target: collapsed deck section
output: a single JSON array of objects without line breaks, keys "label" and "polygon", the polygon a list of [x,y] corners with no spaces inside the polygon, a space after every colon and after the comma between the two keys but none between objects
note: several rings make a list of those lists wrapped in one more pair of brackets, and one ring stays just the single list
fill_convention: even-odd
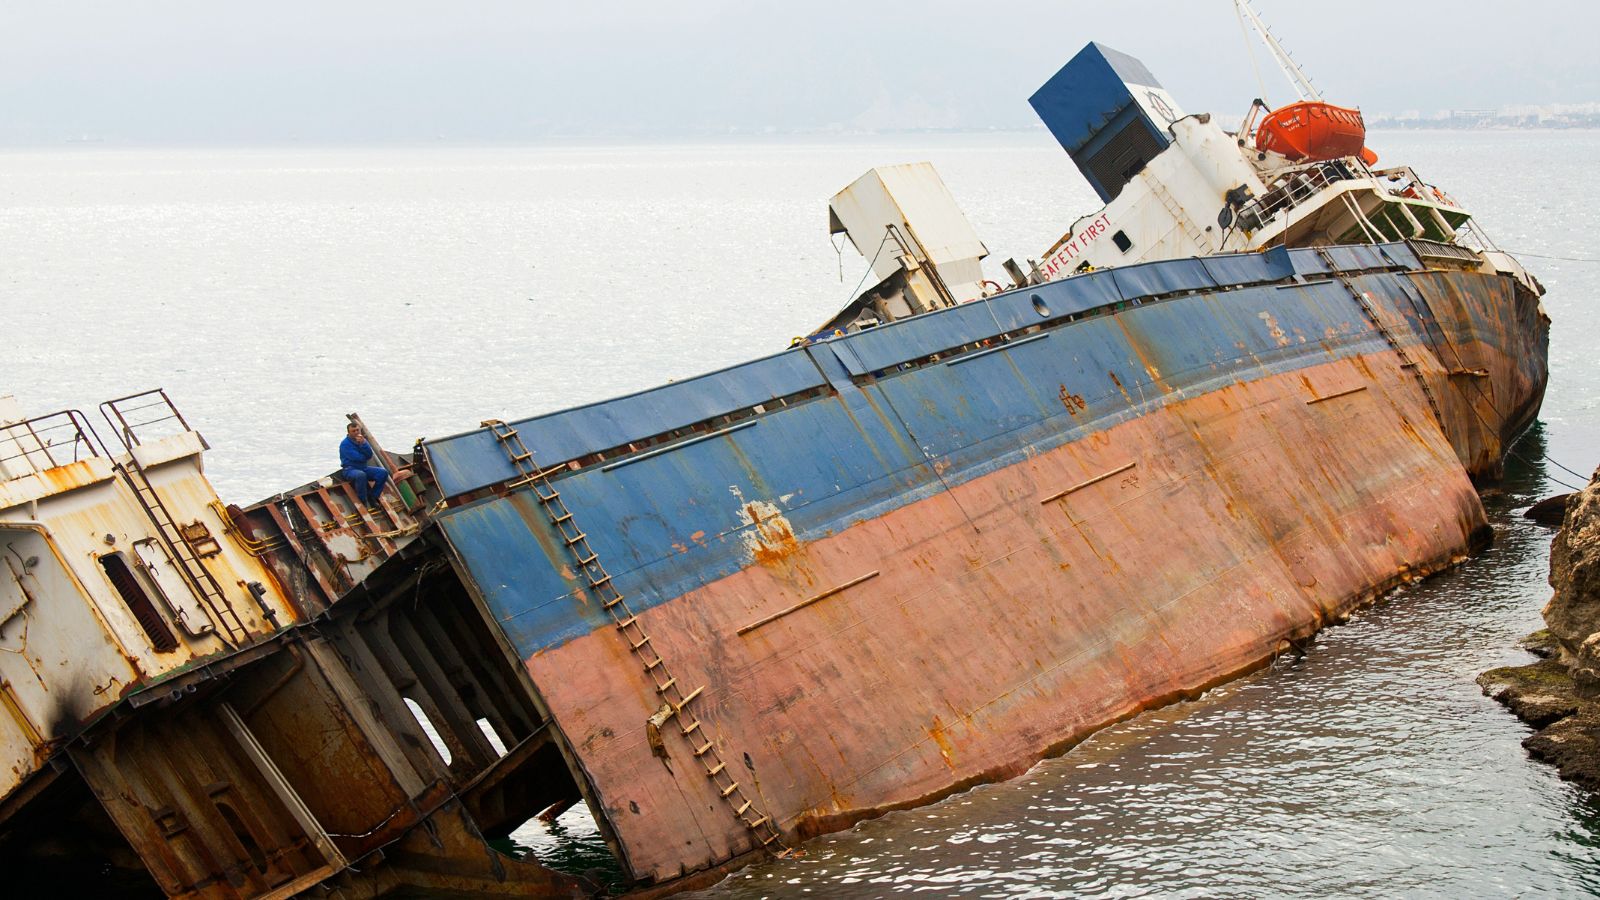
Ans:
[{"label": "collapsed deck section", "polygon": [[205,443],[159,390],[102,406],[119,449],[110,449],[78,410],[28,419],[0,404],[0,678],[0,861],[21,893],[202,898],[287,897],[315,888],[357,898],[420,891],[473,895],[588,896],[596,885],[491,850],[484,839],[504,836],[539,812],[584,802],[583,779],[513,654],[422,526],[427,479],[403,479],[398,496],[374,507],[355,503],[349,485],[325,478],[244,510],[224,508],[202,474]]},{"label": "collapsed deck section", "polygon": [[224,536],[229,527],[202,468],[203,438],[189,427],[162,391],[111,400],[101,406],[115,443],[101,442],[85,413],[75,410],[24,418],[12,398],[0,398],[0,566],[0,746],[0,803],[34,777],[50,778],[46,765],[62,745],[121,703],[258,644],[298,618],[297,608],[273,587],[272,577],[250,554]]},{"label": "collapsed deck section", "polygon": [[1470,266],[1425,265],[1411,246],[1383,245],[1173,261],[1109,271],[966,304],[618,400],[429,443],[425,453],[449,507],[436,517],[470,588],[497,620],[574,749],[636,878],[667,881],[759,847],[769,820],[792,838],[1008,773],[1114,719],[1237,674],[1385,587],[1456,560],[1486,526],[1464,466],[1491,467],[1542,391],[1544,322],[1535,296],[1478,259]]}]

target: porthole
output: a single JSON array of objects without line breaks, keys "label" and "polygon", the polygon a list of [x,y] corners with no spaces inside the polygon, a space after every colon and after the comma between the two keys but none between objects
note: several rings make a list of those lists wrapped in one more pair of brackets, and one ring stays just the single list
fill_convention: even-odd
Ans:
[{"label": "porthole", "polygon": [[1042,317],[1050,315],[1050,311],[1041,296],[1034,293],[1031,297],[1032,304],[1037,313]]}]

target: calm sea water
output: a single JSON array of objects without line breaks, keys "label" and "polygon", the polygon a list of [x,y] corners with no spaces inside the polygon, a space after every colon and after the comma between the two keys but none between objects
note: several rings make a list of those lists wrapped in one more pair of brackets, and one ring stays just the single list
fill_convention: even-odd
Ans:
[{"label": "calm sea water", "polygon": [[[826,198],[872,165],[932,160],[998,260],[1037,256],[1075,216],[1097,205],[1063,154],[1040,134],[898,138],[873,142],[582,147],[141,151],[92,148],[0,153],[0,389],[41,413],[164,385],[209,439],[208,472],[225,500],[243,503],[330,471],[345,412],[358,410],[389,446],[608,396],[777,351],[844,303],[866,266],[849,246],[838,254],[826,237]],[[1600,263],[1525,257],[1549,289],[1552,381],[1541,424],[1487,502],[1501,538],[1487,555],[1388,599],[1319,639],[1308,653],[1204,696],[1110,729],[1023,777],[811,841],[804,859],[753,866],[706,893],[711,897],[881,896],[911,892],[984,896],[1556,896],[1600,893],[1600,808],[1521,751],[1526,729],[1477,691],[1477,671],[1526,659],[1513,643],[1539,624],[1550,533],[1515,516],[1529,502],[1577,479],[1541,460],[1544,455],[1585,473],[1600,461],[1600,368],[1593,356]],[[1600,258],[1599,134],[1591,132],[1374,134],[1386,162],[1408,162],[1463,200],[1505,248],[1556,257]],[[514,836],[522,849],[575,870],[605,866],[605,852],[581,809],[549,829],[529,826]]]}]

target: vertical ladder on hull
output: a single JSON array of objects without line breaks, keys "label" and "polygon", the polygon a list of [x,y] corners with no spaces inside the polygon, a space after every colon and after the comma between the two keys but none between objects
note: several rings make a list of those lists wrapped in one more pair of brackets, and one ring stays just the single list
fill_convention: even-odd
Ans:
[{"label": "vertical ladder on hull", "polygon": [[113,465],[133,489],[139,503],[156,529],[184,580],[206,607],[215,623],[228,635],[229,642],[237,645],[247,641],[249,633],[240,617],[227,600],[219,584],[174,521],[143,470],[130,451],[127,463],[118,462]]},{"label": "vertical ladder on hull", "polygon": [[1203,255],[1211,252],[1211,248],[1203,232],[1199,231],[1184,210],[1157,179],[1153,178],[1147,181],[1151,191],[1174,219],[1176,223],[1193,243],[1195,248],[1192,255]]},{"label": "vertical ladder on hull", "polygon": [[1409,369],[1419,385],[1433,415],[1442,430],[1445,426],[1445,421],[1435,395],[1416,361],[1389,327],[1384,322],[1367,294],[1357,290],[1347,279],[1337,275],[1337,268],[1319,247],[1319,253],[1329,265],[1336,278],[1361,307],[1368,319],[1400,358],[1402,369]]},{"label": "vertical ladder on hull", "polygon": [[675,718],[684,740],[730,811],[755,837],[761,846],[780,851],[785,849],[782,838],[770,816],[763,814],[745,794],[745,788],[733,777],[711,737],[704,730],[703,723],[689,708],[703,694],[704,686],[684,691],[616,586],[549,477],[549,470],[540,470],[516,429],[497,419],[482,422],[498,440],[522,477],[507,484],[512,489],[531,485],[548,518],[586,582],[589,591],[609,615],[617,631],[629,645],[664,704],[665,719],[658,727]]}]

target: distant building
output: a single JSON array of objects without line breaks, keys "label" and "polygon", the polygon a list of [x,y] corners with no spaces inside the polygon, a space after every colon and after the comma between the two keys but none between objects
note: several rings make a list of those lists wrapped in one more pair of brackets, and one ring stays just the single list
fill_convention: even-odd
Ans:
[{"label": "distant building", "polygon": [[1497,129],[1548,128],[1600,128],[1600,101],[1573,104],[1521,105],[1493,108],[1457,108],[1425,114],[1417,110],[1408,110],[1397,113],[1366,113],[1366,121],[1372,128]]}]

